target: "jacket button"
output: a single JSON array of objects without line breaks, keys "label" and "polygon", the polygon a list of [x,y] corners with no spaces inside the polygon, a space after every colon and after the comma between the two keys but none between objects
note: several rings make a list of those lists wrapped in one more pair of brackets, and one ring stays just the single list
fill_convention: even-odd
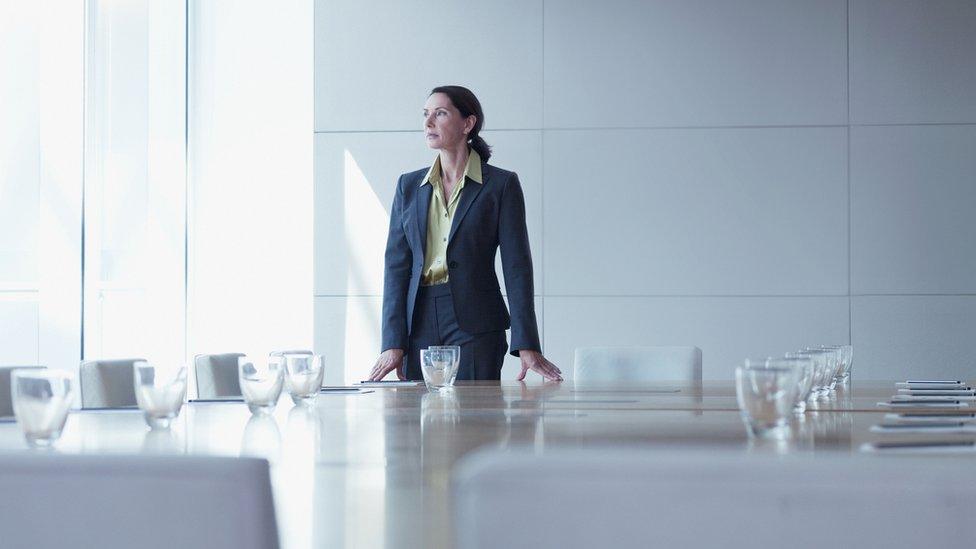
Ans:
[{"label": "jacket button", "polygon": [[458,265],[456,261],[450,261],[448,265],[451,268],[456,268]]}]

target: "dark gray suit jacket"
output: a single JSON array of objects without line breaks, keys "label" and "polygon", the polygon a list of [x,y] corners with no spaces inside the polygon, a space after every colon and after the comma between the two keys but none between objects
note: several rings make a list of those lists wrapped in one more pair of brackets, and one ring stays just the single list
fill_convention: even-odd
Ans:
[{"label": "dark gray suit jacket", "polygon": [[[468,178],[461,193],[450,231],[447,252],[449,282],[459,327],[470,335],[512,328],[510,353],[517,356],[520,349],[541,351],[534,307],[533,269],[525,219],[524,196],[516,174],[482,162],[482,184]],[[382,350],[394,348],[407,349],[416,298],[422,275],[426,243],[428,214],[432,192],[431,184],[419,185],[428,168],[400,175],[392,207],[385,261],[382,337]],[[499,247],[511,313],[506,309],[494,267],[496,251]]]}]

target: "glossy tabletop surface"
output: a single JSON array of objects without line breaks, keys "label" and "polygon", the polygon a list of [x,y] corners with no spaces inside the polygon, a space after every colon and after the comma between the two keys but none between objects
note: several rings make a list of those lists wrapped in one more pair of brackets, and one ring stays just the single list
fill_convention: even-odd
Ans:
[{"label": "glossy tabletop surface", "polygon": [[[296,406],[284,395],[273,416],[253,417],[242,402],[190,402],[169,431],[149,431],[137,410],[73,411],[54,451],[66,453],[160,453],[266,457],[271,465],[282,546],[287,549],[318,547],[451,547],[450,480],[456,461],[479,447],[511,448],[528,446],[540,454],[555,448],[607,446],[627,447],[638,453],[662,448],[687,447],[742,453],[855,453],[863,443],[881,438],[870,430],[888,411],[876,405],[895,393],[894,382],[855,382],[794,421],[789,441],[751,441],[738,413],[732,382],[662,383],[648,386],[586,387],[564,383],[477,382],[461,383],[450,393],[430,393],[423,387],[381,388],[358,394],[321,394],[313,407]],[[17,423],[0,422],[0,451],[27,451]]]}]

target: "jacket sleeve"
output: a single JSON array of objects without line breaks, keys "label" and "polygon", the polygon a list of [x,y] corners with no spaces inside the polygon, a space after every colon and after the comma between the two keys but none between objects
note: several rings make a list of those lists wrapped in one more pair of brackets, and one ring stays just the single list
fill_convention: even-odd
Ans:
[{"label": "jacket sleeve", "polygon": [[503,271],[511,318],[511,337],[510,354],[518,356],[518,350],[530,350],[541,351],[534,305],[534,293],[533,268],[526,223],[524,197],[517,175],[513,173],[508,179],[502,192],[499,219],[499,239]]},{"label": "jacket sleeve", "polygon": [[382,316],[382,351],[396,348],[406,350],[408,343],[406,312],[406,304],[412,264],[412,254],[402,224],[403,192],[403,175],[399,180],[391,209],[389,230],[385,254],[384,285]]}]

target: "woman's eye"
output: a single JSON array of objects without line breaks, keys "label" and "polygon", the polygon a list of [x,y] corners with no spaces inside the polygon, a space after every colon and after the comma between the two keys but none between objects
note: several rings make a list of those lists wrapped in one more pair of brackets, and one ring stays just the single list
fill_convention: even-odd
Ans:
[{"label": "woman's eye", "polygon": [[438,111],[437,114],[439,116],[446,116],[447,114],[447,112],[445,111]]}]

